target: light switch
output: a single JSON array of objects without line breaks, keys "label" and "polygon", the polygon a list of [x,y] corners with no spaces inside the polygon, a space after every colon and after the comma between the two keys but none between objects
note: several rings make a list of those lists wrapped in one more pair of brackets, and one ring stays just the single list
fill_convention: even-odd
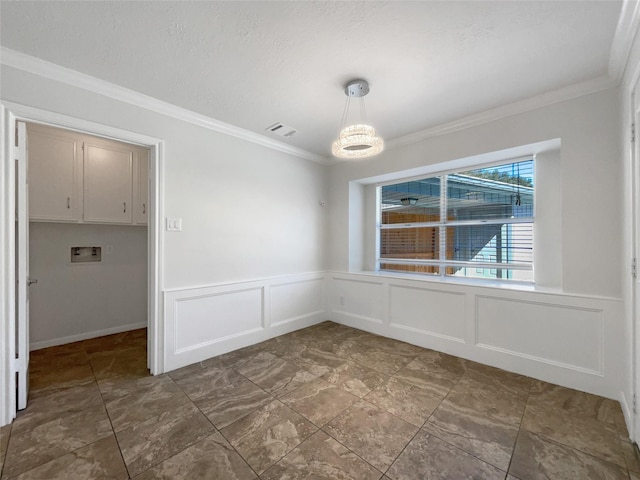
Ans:
[{"label": "light switch", "polygon": [[167,216],[166,221],[166,230],[169,231],[181,231],[182,229],[182,219],[180,218],[168,218]]}]

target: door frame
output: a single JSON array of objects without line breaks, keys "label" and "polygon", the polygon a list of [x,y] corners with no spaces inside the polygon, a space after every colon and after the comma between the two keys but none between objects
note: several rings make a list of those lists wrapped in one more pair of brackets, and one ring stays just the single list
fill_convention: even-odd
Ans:
[{"label": "door frame", "polygon": [[0,104],[0,153],[2,163],[0,167],[0,209],[2,220],[0,224],[0,321],[0,403],[0,426],[10,423],[16,415],[15,376],[15,297],[16,293],[15,244],[15,195],[14,140],[16,122],[38,123],[140,145],[150,149],[149,164],[149,196],[147,271],[147,321],[148,331],[147,336],[148,366],[152,375],[164,373],[164,330],[162,296],[162,261],[163,244],[162,239],[163,197],[163,165],[164,143],[162,139],[40,109],[3,100]]},{"label": "door frame", "polygon": [[[629,141],[629,166],[631,175],[630,184],[631,191],[630,196],[631,203],[629,220],[630,224],[631,243],[630,248],[635,270],[635,275],[631,276],[631,283],[629,303],[629,310],[632,336],[631,355],[631,387],[630,412],[631,416],[630,429],[630,437],[636,444],[640,444],[640,413],[637,399],[640,395],[640,277],[638,271],[640,256],[640,139],[638,134],[640,130],[640,124],[636,122],[636,103],[640,104],[640,63],[631,76],[631,80],[629,84],[628,96],[624,100],[628,103],[630,115],[627,135],[635,135],[634,142]],[[625,134],[625,144],[627,138]]]}]

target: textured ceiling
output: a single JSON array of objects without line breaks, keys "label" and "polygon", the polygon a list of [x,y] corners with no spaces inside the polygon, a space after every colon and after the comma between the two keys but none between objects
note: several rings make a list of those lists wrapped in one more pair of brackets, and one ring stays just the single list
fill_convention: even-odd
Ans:
[{"label": "textured ceiling", "polygon": [[621,8],[621,1],[469,1],[314,2],[298,1],[229,2],[113,1],[20,2],[1,1],[1,46],[59,64],[251,131],[280,139],[264,129],[279,121],[300,131],[282,142],[325,156],[330,156],[330,144],[338,132],[345,101],[344,84],[352,78],[365,78],[372,88],[365,101],[369,121],[386,140],[392,139],[574,84],[606,76],[612,45]]}]

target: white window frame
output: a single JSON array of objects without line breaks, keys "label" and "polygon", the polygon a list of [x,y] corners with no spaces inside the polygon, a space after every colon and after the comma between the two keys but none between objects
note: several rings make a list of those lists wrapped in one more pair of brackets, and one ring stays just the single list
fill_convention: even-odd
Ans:
[{"label": "white window frame", "polygon": [[[423,265],[439,267],[439,273],[431,275],[423,273],[414,273],[418,275],[440,278],[453,277],[446,274],[447,267],[456,267],[478,269],[496,269],[532,271],[533,277],[534,260],[530,263],[511,263],[499,264],[488,262],[456,261],[446,259],[446,228],[459,226],[474,225],[507,224],[511,225],[524,223],[531,224],[535,231],[535,202],[537,187],[534,179],[534,195],[533,213],[531,217],[520,217],[508,219],[466,220],[447,220],[447,176],[471,170],[482,169],[533,160],[533,175],[535,180],[536,154],[515,158],[509,158],[491,162],[468,165],[463,168],[449,169],[424,175],[395,179],[391,181],[376,183],[376,258],[375,267],[376,271],[393,272],[393,270],[381,269],[381,264],[410,265]],[[382,224],[382,188],[389,185],[440,177],[440,221],[434,222],[417,222],[403,225],[395,224]],[[386,257],[381,259],[381,230],[405,228],[420,228],[422,227],[438,228],[439,238],[439,259],[413,259]],[[465,276],[465,278],[483,281],[481,277]],[[493,282],[497,279],[488,278],[485,280]],[[525,283],[534,283],[533,280]]]}]

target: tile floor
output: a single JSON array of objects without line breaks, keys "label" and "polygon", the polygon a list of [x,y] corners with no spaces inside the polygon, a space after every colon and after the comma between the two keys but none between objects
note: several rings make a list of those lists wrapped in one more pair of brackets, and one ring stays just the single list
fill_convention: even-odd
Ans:
[{"label": "tile floor", "polygon": [[155,377],[147,375],[144,329],[32,352],[30,404],[11,425],[1,429],[0,464],[2,479],[258,479],[404,480],[415,479],[611,479],[640,480],[640,463],[629,440],[618,402],[542,382],[328,322]]}]

